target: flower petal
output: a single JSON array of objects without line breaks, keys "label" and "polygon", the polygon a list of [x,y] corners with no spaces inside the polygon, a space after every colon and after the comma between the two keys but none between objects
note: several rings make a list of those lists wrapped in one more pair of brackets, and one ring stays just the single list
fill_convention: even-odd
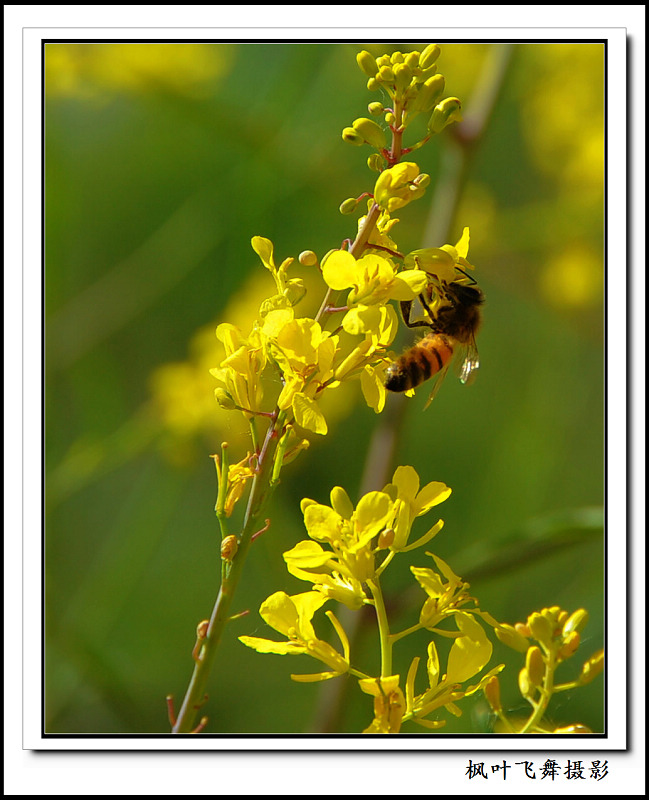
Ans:
[{"label": "flower petal", "polygon": [[465,635],[456,638],[449,654],[447,669],[447,680],[453,683],[461,683],[472,677],[486,665],[491,657],[493,648],[482,627],[470,614],[458,612],[455,616],[458,626]]},{"label": "flower petal", "polygon": [[244,636],[240,636],[239,639],[242,643],[260,653],[285,655],[286,654],[301,654],[306,652],[306,645],[293,642],[278,642],[256,637]]},{"label": "flower petal", "polygon": [[292,405],[295,421],[301,427],[321,435],[325,435],[328,430],[326,421],[316,401],[309,398],[302,393],[298,393],[293,398]]},{"label": "flower petal", "polygon": [[328,286],[335,290],[341,290],[355,285],[358,279],[358,271],[356,259],[348,251],[342,250],[336,250],[329,254],[325,259],[322,265],[322,271],[323,277]]}]

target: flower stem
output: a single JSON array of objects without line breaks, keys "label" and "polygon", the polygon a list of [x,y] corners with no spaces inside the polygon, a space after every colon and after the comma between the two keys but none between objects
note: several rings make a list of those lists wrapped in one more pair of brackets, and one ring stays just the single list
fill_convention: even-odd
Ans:
[{"label": "flower stem", "polygon": [[254,534],[261,526],[264,509],[272,490],[270,479],[274,458],[274,450],[277,445],[276,422],[268,428],[257,472],[253,479],[238,549],[230,568],[224,575],[209,622],[209,626],[176,722],[172,728],[172,733],[190,733],[194,730],[196,717],[205,699],[205,692],[220,640],[226,624],[230,618],[230,609],[233,597],[242,573],[247,553]]},{"label": "flower stem", "polygon": [[368,580],[367,583],[373,596],[379,630],[381,653],[381,677],[387,677],[391,675],[392,671],[392,644],[389,630],[389,626],[382,591],[378,580]]}]

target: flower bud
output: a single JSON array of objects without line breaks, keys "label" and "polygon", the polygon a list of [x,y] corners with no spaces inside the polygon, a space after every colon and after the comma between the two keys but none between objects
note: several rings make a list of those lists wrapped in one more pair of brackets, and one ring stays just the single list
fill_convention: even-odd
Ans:
[{"label": "flower bud", "polygon": [[379,534],[378,541],[378,545],[379,549],[387,549],[393,544],[395,536],[395,532],[393,528],[389,528],[384,530]]},{"label": "flower bud", "polygon": [[383,82],[388,83],[394,83],[394,73],[392,68],[388,66],[384,66],[380,68],[378,74],[378,79]]},{"label": "flower bud", "polygon": [[424,82],[430,78],[437,74],[437,66],[438,65],[434,64],[426,69],[420,69],[421,73],[419,76],[420,82]]},{"label": "flower bud", "polygon": [[381,82],[374,77],[368,79],[367,86],[368,91],[377,91],[381,89]]},{"label": "flower bud", "polygon": [[604,651],[598,651],[585,662],[578,680],[579,685],[585,685],[589,683],[598,675],[603,671],[604,665]]},{"label": "flower bud", "polygon": [[303,266],[309,267],[314,266],[318,263],[318,258],[314,251],[310,250],[305,250],[300,253],[298,257],[298,262]]},{"label": "flower bud", "polygon": [[204,639],[207,635],[209,627],[209,620],[201,620],[197,626],[196,633],[196,639]]},{"label": "flower bud", "polygon": [[368,112],[374,116],[378,116],[382,114],[384,110],[383,104],[377,101],[368,104]]},{"label": "flower bud", "polygon": [[428,128],[431,133],[439,133],[451,122],[462,120],[461,111],[461,104],[458,98],[449,97],[445,99],[436,105],[431,116],[428,124]]},{"label": "flower bud", "polygon": [[535,612],[528,617],[527,623],[532,636],[538,641],[547,645],[551,642],[553,632],[551,624],[546,617],[539,613]]},{"label": "flower bud", "polygon": [[358,202],[356,198],[348,198],[342,202],[339,208],[340,213],[344,215],[352,214],[356,209]]},{"label": "flower bud", "polygon": [[445,86],[445,80],[444,76],[440,74],[436,74],[419,86],[419,90],[416,98],[412,106],[413,110],[425,112],[429,112],[437,102],[443,93]]},{"label": "flower bud", "polygon": [[519,672],[518,681],[519,688],[521,695],[525,698],[529,698],[534,692],[534,688],[531,683],[527,670],[524,666]]},{"label": "flower bud", "polygon": [[385,162],[381,155],[377,153],[372,153],[367,160],[367,165],[369,169],[376,172],[380,172],[383,168]]},{"label": "flower bud", "polygon": [[354,131],[361,136],[362,136],[365,142],[380,150],[386,146],[386,138],[385,133],[381,127],[375,122],[368,118],[359,118],[353,122],[352,126]]},{"label": "flower bud", "polygon": [[353,127],[347,127],[343,129],[342,134],[343,141],[356,146],[360,146],[365,143],[364,138],[360,135],[357,132]]},{"label": "flower bud", "polygon": [[236,535],[228,535],[221,541],[221,559],[227,562],[231,562],[236,554],[238,547],[238,541]]},{"label": "flower bud", "polygon": [[540,613],[543,617],[547,619],[554,633],[558,633],[559,629],[558,622],[561,611],[560,607],[556,605],[547,608],[543,608]]},{"label": "flower bud", "polygon": [[558,655],[560,659],[564,660],[572,656],[579,647],[581,638],[579,632],[573,630],[565,636],[562,644],[558,651]]},{"label": "flower bud", "polygon": [[507,646],[519,652],[526,652],[529,646],[529,641],[513,627],[507,624],[502,624],[495,628],[495,634],[500,641]]},{"label": "flower bud", "polygon": [[379,69],[376,61],[372,54],[365,50],[358,53],[356,57],[358,65],[365,74],[371,78],[375,76]]},{"label": "flower bud", "polygon": [[579,632],[583,630],[587,623],[589,618],[588,612],[584,609],[580,609],[572,613],[564,623],[562,632],[564,636],[574,631]]},{"label": "flower bud", "polygon": [[394,51],[390,56],[390,61],[393,65],[402,63],[404,59],[403,53],[399,51]]},{"label": "flower bud", "polygon": [[419,58],[419,66],[424,70],[432,66],[437,60],[441,52],[439,46],[436,44],[429,44],[422,52]]},{"label": "flower bud", "polygon": [[283,292],[284,297],[286,297],[292,307],[296,305],[303,299],[306,293],[306,288],[302,279],[300,278],[293,278],[288,280],[285,288]]},{"label": "flower bud", "polygon": [[215,391],[215,397],[218,404],[222,409],[227,410],[233,410],[237,408],[237,406],[232,397],[225,389],[221,388],[217,388]]},{"label": "flower bud", "polygon": [[406,64],[401,63],[394,66],[395,86],[399,92],[403,92],[409,85],[412,78],[412,72]]},{"label": "flower bud", "polygon": [[526,661],[526,668],[529,679],[532,685],[536,687],[542,684],[545,673],[545,664],[541,650],[538,646],[534,645],[527,650]]},{"label": "flower bud", "polygon": [[495,713],[499,713],[502,709],[500,693],[500,684],[497,676],[492,676],[483,687],[484,695],[492,709]]},{"label": "flower bud", "polygon": [[374,193],[375,202],[382,208],[391,213],[423,195],[425,189],[411,183],[420,175],[418,164],[412,162],[401,162],[393,167],[384,170],[379,176],[375,184]]},{"label": "flower bud", "polygon": [[404,57],[404,62],[413,72],[419,65],[420,55],[418,51],[413,51],[408,53]]}]

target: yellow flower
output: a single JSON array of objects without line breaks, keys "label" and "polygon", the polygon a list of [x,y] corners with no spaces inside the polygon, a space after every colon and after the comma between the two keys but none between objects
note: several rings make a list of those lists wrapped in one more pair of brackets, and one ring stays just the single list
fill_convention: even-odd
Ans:
[{"label": "yellow flower", "polygon": [[420,624],[427,628],[433,628],[445,617],[457,614],[459,608],[474,600],[468,593],[469,585],[456,575],[448,565],[439,556],[431,555],[436,563],[441,575],[429,568],[410,567],[412,572],[428,596],[422,608],[420,615]]},{"label": "yellow flower", "polygon": [[[394,513],[393,503],[389,495],[382,492],[370,492],[362,497],[355,509],[348,496],[341,487],[335,487],[331,494],[332,506],[325,506],[308,499],[301,501],[305,524],[309,536],[313,541],[304,540],[283,555],[289,572],[300,579],[311,581],[318,591],[343,603],[351,608],[359,608],[367,599],[362,584],[373,577],[375,568],[372,540],[391,523]],[[326,549],[316,542],[323,542],[331,549]]]},{"label": "yellow flower", "polygon": [[269,240],[260,236],[254,236],[251,241],[252,246],[264,265],[270,272],[275,281],[277,293],[263,302],[260,309],[260,315],[263,319],[269,312],[275,309],[285,309],[293,307],[304,297],[306,290],[303,280],[299,278],[288,279],[286,274],[288,269],[293,263],[295,259],[287,258],[277,268],[274,258],[274,244]]},{"label": "yellow flower", "polygon": [[492,646],[482,628],[471,614],[460,612],[456,616],[459,633],[455,638],[448,657],[446,672],[442,673],[437,648],[433,641],[429,642],[427,666],[429,689],[419,696],[414,696],[414,681],[418,659],[414,660],[408,675],[407,695],[410,699],[407,716],[425,727],[437,728],[444,724],[443,720],[431,721],[423,719],[434,711],[443,707],[455,716],[461,716],[461,711],[456,705],[457,701],[480,690],[496,675],[503,670],[504,665],[499,665],[481,677],[478,683],[464,688],[461,684],[476,675],[485,667],[492,655]]},{"label": "yellow flower", "polygon": [[320,545],[313,541],[303,540],[290,550],[284,553],[284,558],[290,573],[303,580],[311,581],[320,593],[324,596],[342,603],[351,609],[358,610],[364,603],[366,596],[361,581],[350,575],[346,575],[340,572],[338,562],[334,559],[331,551],[323,549]]},{"label": "yellow flower", "polygon": [[276,310],[268,314],[262,328],[269,356],[281,370],[284,384],[277,401],[278,408],[282,410],[292,409],[295,424],[309,431],[323,435],[327,433],[327,424],[315,397],[334,375],[334,361],[338,346],[338,338],[323,330],[317,321],[310,319],[292,319],[292,310]]},{"label": "yellow flower", "polygon": [[428,484],[419,491],[420,479],[412,466],[399,466],[393,476],[392,483],[385,487],[384,491],[390,493],[396,492],[396,513],[395,536],[391,549],[405,551],[419,547],[432,539],[441,529],[444,524],[441,520],[423,536],[412,544],[407,544],[411,528],[416,517],[420,516],[426,513],[433,507],[446,500],[450,495],[452,490],[443,483],[435,481]]},{"label": "yellow flower", "polygon": [[470,239],[469,228],[465,227],[460,239],[455,245],[445,244],[438,248],[427,248],[413,251],[404,258],[404,266],[407,270],[418,269],[435,276],[439,279],[448,283],[458,280],[457,269],[470,270],[474,269],[467,259]]},{"label": "yellow flower", "polygon": [[363,733],[399,733],[403,717],[406,710],[406,703],[404,695],[399,686],[399,674],[387,677],[363,679],[359,680],[359,685],[363,692],[374,697],[374,719],[370,726],[363,731]]},{"label": "yellow flower", "polygon": [[210,370],[211,374],[224,385],[226,390],[240,408],[253,412],[259,410],[263,397],[263,390],[260,378],[266,363],[266,359],[260,339],[258,330],[254,329],[249,338],[245,339],[237,327],[228,323],[224,323],[218,326],[216,333],[217,337],[224,345],[227,357],[221,363],[219,368]]},{"label": "yellow flower", "polygon": [[392,167],[386,169],[379,175],[374,188],[374,200],[383,209],[390,213],[402,207],[424,195],[425,187],[419,184],[420,178],[419,166],[413,162],[402,162]]},{"label": "yellow flower", "polygon": [[[266,623],[275,630],[287,637],[287,642],[278,642],[258,637],[240,636],[239,641],[260,653],[289,654],[307,654],[326,664],[332,671],[308,676],[308,680],[324,680],[347,672],[349,668],[348,652],[345,656],[340,655],[331,645],[318,639],[311,623],[314,614],[328,599],[320,593],[313,591],[291,596],[281,591],[273,594],[263,602],[260,608],[260,614]],[[298,680],[307,678],[307,676],[291,676]],[[346,651],[349,645],[345,640],[343,644]],[[340,626],[334,625],[337,631],[341,631]]]},{"label": "yellow flower", "polygon": [[246,484],[255,474],[250,465],[250,459],[252,454],[248,453],[241,462],[229,466],[227,480],[227,491],[224,506],[224,510],[227,517],[231,516],[234,507],[243,494]]},{"label": "yellow flower", "polygon": [[425,288],[428,279],[425,273],[414,270],[398,272],[390,260],[375,253],[370,253],[356,260],[350,252],[338,250],[330,253],[325,259],[322,266],[324,280],[330,288],[339,291],[347,288],[351,289],[347,298],[347,304],[350,308],[342,323],[344,329],[354,334],[376,330],[381,320],[377,310],[368,310],[368,307],[384,304],[391,300],[405,301],[414,299]]}]

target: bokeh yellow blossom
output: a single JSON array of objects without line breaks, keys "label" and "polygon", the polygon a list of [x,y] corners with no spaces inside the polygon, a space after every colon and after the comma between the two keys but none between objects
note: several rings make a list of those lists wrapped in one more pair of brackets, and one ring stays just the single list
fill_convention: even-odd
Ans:
[{"label": "bokeh yellow blossom", "polygon": [[164,91],[200,97],[213,90],[213,81],[228,72],[233,61],[234,49],[226,44],[167,42],[50,42],[45,45],[45,78],[47,95],[62,95],[86,98],[96,98],[118,92],[135,93],[140,94],[153,91]]}]

